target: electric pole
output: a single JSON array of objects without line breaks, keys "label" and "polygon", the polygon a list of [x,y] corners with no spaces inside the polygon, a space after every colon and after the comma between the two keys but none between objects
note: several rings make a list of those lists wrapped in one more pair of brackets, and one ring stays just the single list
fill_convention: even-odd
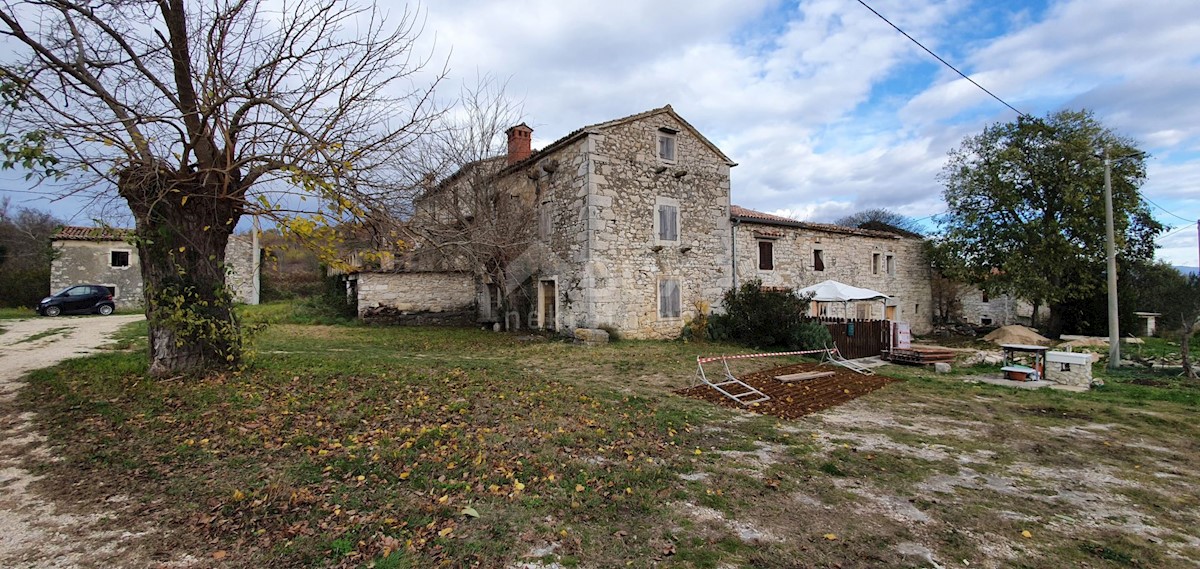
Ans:
[{"label": "electric pole", "polygon": [[1104,182],[1106,217],[1107,275],[1109,335],[1109,351],[1108,370],[1117,370],[1120,366],[1119,323],[1118,304],[1115,243],[1111,179],[1111,160],[1107,145],[1104,150]]}]

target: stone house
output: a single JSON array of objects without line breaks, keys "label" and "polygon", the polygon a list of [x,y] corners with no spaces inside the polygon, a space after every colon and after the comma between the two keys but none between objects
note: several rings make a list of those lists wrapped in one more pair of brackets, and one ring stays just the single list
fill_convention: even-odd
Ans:
[{"label": "stone house", "polygon": [[[385,315],[396,321],[417,320],[423,315],[475,311],[478,322],[514,329],[527,327],[571,332],[578,329],[606,328],[629,338],[674,338],[699,310],[718,307],[724,292],[742,280],[760,277],[767,286],[802,287],[832,278],[894,296],[887,308],[865,306],[850,316],[908,320],[918,334],[929,329],[932,315],[928,266],[919,240],[884,232],[802,222],[731,206],[730,169],[736,164],[669,106],[581,128],[534,152],[530,146],[532,129],[523,124],[508,129],[508,155],[474,162],[438,184],[430,183],[415,203],[410,225],[431,235],[443,230],[441,242],[464,240],[469,231],[484,231],[484,238],[498,244],[489,254],[421,245],[392,266],[350,274],[350,285],[362,317]],[[507,210],[509,235],[488,234],[486,219]],[[817,307],[828,316],[840,315],[841,306]],[[485,181],[486,192],[473,191],[470,178]],[[485,269],[490,262],[502,270]]]},{"label": "stone house", "polygon": [[923,334],[931,329],[933,310],[931,300],[930,267],[923,250],[922,239],[889,232],[806,222],[732,206],[731,217],[734,236],[734,272],[737,283],[759,278],[765,286],[799,289],[831,279],[850,285],[879,291],[892,297],[885,302],[861,302],[844,306],[840,303],[815,303],[809,314],[857,319],[884,319],[909,322],[914,333]]},{"label": "stone house", "polygon": [[[508,328],[527,327],[567,331],[582,328],[610,328],[629,338],[666,338],[676,336],[698,307],[715,305],[732,284],[729,203],[729,172],[736,164],[669,106],[581,128],[534,152],[530,146],[532,129],[522,124],[508,130],[508,155],[490,179],[499,203],[522,204],[532,216],[527,228],[533,235],[507,254],[503,280],[482,283],[473,302],[487,321],[504,322]],[[362,315],[380,307],[384,296],[397,293],[388,281],[397,277],[361,271],[352,277]],[[446,208],[459,212],[464,205],[444,189],[418,200],[412,223],[449,222]],[[476,211],[470,210],[464,222],[474,222]]]},{"label": "stone house", "polygon": [[[139,253],[130,240],[134,233],[130,229],[63,226],[51,238],[55,254],[51,264],[50,294],[80,283],[104,285],[111,290],[118,307],[142,306],[144,302]],[[227,280],[236,301],[248,304],[259,304],[260,253],[257,235],[232,235],[226,248],[226,262],[230,269]]]},{"label": "stone house", "polygon": [[[960,304],[959,321],[976,326],[1003,326],[1015,324],[1030,325],[1032,317],[1033,308],[1032,304],[1007,294],[991,295],[977,287],[962,284],[958,297]],[[1047,316],[1049,312],[1048,307],[1042,307],[1039,320]]]}]

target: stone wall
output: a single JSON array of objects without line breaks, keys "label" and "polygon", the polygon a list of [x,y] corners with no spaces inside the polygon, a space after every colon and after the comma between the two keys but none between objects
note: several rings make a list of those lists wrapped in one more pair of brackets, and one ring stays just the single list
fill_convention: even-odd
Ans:
[{"label": "stone wall", "polygon": [[[739,284],[751,279],[761,279],[765,286],[799,289],[830,279],[854,286],[875,290],[893,297],[885,303],[895,312],[891,319],[910,323],[913,333],[926,334],[932,329],[933,308],[929,264],[924,254],[921,240],[907,237],[880,236],[875,232],[835,232],[818,228],[743,221],[735,224],[736,242],[737,278]],[[850,303],[848,315],[844,314],[841,302],[822,305],[826,316],[877,319],[885,318],[884,302]],[[759,257],[760,251],[759,242],[770,242],[773,255],[773,270],[760,269]],[[814,256],[817,250],[821,251],[823,270],[816,270]]]},{"label": "stone wall", "polygon": [[[1002,326],[1014,324],[1030,325],[1032,313],[1032,305],[1009,295],[985,296],[981,290],[976,287],[966,285],[958,297],[961,303],[961,319],[966,323],[983,326]],[[1045,316],[1049,313],[1044,309],[1040,316]]]},{"label": "stone wall", "polygon": [[[115,240],[55,240],[53,245],[57,252],[51,266],[51,294],[76,284],[97,284],[115,288],[114,299],[118,307],[140,307],[144,304],[143,287],[138,249],[127,242]],[[250,235],[235,235],[230,237],[226,250],[226,264],[230,269],[226,279],[237,303],[259,304],[259,251],[256,240]],[[113,266],[113,252],[129,254],[127,266]]]},{"label": "stone wall", "polygon": [[385,320],[396,323],[421,324],[473,324],[476,295],[474,280],[468,273],[433,272],[376,273],[365,272],[354,274],[352,283],[357,299],[359,316],[366,320]]},{"label": "stone wall", "polygon": [[1044,378],[1061,384],[1085,387],[1090,386],[1093,380],[1091,355],[1085,352],[1063,352],[1049,351],[1046,355]]},{"label": "stone wall", "polygon": [[259,303],[261,268],[261,249],[257,239],[252,235],[232,235],[226,247],[225,263],[229,270],[227,274],[227,284],[235,300],[242,303],[255,305]]}]

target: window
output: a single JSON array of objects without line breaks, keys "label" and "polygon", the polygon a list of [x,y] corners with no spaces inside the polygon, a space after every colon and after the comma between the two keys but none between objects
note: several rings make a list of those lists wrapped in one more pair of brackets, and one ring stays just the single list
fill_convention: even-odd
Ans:
[{"label": "window", "polygon": [[1060,371],[1067,372],[1071,371],[1071,364],[1069,363],[1063,362],[1061,363],[1060,364]]},{"label": "window", "polygon": [[659,315],[660,319],[677,318],[681,317],[681,293],[679,279],[664,279],[659,282]]},{"label": "window", "polygon": [[552,227],[551,208],[551,202],[547,200],[542,202],[539,214],[539,236],[543,239],[548,239],[550,236]]},{"label": "window", "polygon": [[656,199],[654,219],[654,233],[656,242],[677,242],[679,238],[680,208],[678,200],[660,197]]},{"label": "window", "polygon": [[823,250],[817,249],[813,249],[813,270],[819,272],[825,270],[825,265],[823,255]]},{"label": "window", "polygon": [[676,137],[675,132],[668,129],[660,129],[657,136],[658,148],[658,156],[660,160],[671,162],[676,161]]},{"label": "window", "polygon": [[110,264],[113,267],[126,267],[130,265],[130,251],[111,251]]},{"label": "window", "polygon": [[886,270],[888,275],[895,275],[895,259],[894,255],[886,255]]},{"label": "window", "polygon": [[759,270],[769,271],[773,269],[773,242],[764,240],[758,242],[759,256]]},{"label": "window", "polygon": [[873,253],[871,261],[871,270],[872,274],[878,274],[880,266],[880,259],[881,255],[878,253]]},{"label": "window", "polygon": [[988,292],[986,290],[982,290],[984,291],[981,291],[981,299],[983,303],[987,303],[990,301],[989,298]]},{"label": "window", "polygon": [[860,302],[856,304],[856,318],[860,320],[865,320],[870,319],[872,310],[871,304],[867,303]]},{"label": "window", "polygon": [[993,322],[992,318],[988,317],[982,317],[981,320],[981,324],[985,326],[991,326]]}]

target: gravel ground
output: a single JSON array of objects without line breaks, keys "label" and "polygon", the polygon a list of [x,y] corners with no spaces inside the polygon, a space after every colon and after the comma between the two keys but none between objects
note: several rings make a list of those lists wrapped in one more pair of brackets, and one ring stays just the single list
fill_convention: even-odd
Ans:
[{"label": "gravel ground", "polygon": [[27,469],[28,459],[53,460],[48,441],[32,428],[32,413],[20,413],[13,407],[18,391],[24,386],[23,375],[32,370],[53,365],[63,360],[94,353],[122,326],[143,319],[142,315],[120,315],[30,319],[4,321],[0,342],[0,568],[150,567],[160,565],[140,557],[140,551],[130,545],[134,539],[144,536],[148,528],[133,531],[107,528],[104,510],[82,512],[69,509],[38,491],[40,476]]}]

